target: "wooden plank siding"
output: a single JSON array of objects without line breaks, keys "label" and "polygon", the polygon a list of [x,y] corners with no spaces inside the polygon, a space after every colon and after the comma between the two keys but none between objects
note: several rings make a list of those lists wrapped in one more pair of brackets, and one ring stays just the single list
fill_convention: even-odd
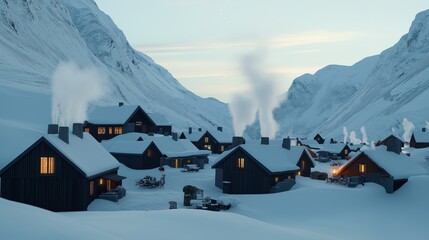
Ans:
[{"label": "wooden plank siding", "polygon": [[297,161],[297,166],[300,167],[301,176],[308,177],[310,177],[311,173],[311,168],[315,167],[312,161],[308,155],[304,152],[303,152],[298,162]]},{"label": "wooden plank siding", "polygon": [[[216,167],[216,173],[222,175],[222,181],[227,181],[231,182],[230,194],[257,194],[270,193],[272,187],[276,184],[275,179],[277,176],[280,181],[287,178],[295,178],[295,171],[293,172],[275,174],[271,175],[257,163],[255,159],[240,149],[233,152],[223,161]],[[237,163],[237,158],[244,158],[244,168],[238,168]],[[216,177],[216,184],[219,188],[221,184],[220,177]]]},{"label": "wooden plank siding", "polygon": [[[116,153],[111,153],[117,160],[125,165],[130,168],[135,169],[153,169],[159,167],[160,167],[160,161],[162,156],[163,156],[159,149],[152,143],[151,143],[147,149],[141,154]],[[148,157],[148,150],[152,151],[152,155]]]},{"label": "wooden plank siding", "polygon": [[[213,154],[220,154],[226,150],[231,146],[231,143],[221,143],[216,140],[209,132],[206,132],[197,142],[193,142],[196,147],[201,150],[211,150]],[[210,146],[210,148],[206,148],[206,144]],[[205,141],[207,136],[208,140],[207,138],[208,141]]]},{"label": "wooden plank siding", "polygon": [[[360,176],[374,174],[382,176],[389,176],[389,174],[383,169],[379,167],[369,158],[364,154],[360,154],[359,156],[352,160],[354,162],[352,162],[347,166],[339,171],[337,175],[342,177],[347,176]],[[364,164],[366,165],[366,169],[365,173],[361,173],[359,170],[359,164]]]}]

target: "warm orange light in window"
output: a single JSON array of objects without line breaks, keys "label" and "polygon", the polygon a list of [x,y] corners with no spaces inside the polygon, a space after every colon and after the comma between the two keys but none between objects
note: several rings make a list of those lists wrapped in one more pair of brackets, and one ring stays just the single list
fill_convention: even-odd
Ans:
[{"label": "warm orange light in window", "polygon": [[364,164],[359,164],[359,172],[361,173],[365,173],[366,171],[366,165]]},{"label": "warm orange light in window", "polygon": [[104,127],[98,127],[97,131],[98,129],[98,134],[106,134],[106,128]]},{"label": "warm orange light in window", "polygon": [[115,127],[114,129],[114,133],[119,135],[120,134],[124,133],[123,132],[123,128],[121,127]]},{"label": "warm orange light in window", "polygon": [[204,142],[207,143],[209,142],[209,137],[204,137]]},{"label": "warm orange light in window", "polygon": [[40,173],[43,174],[54,174],[55,170],[55,158],[53,157],[41,157],[40,160]]},{"label": "warm orange light in window", "polygon": [[244,158],[238,158],[237,161],[237,167],[243,169],[244,168],[245,160]]},{"label": "warm orange light in window", "polygon": [[333,168],[332,170],[332,174],[334,177],[337,173],[339,171],[335,168]]},{"label": "warm orange light in window", "polygon": [[104,179],[100,178],[102,179],[99,179],[99,185],[103,185],[104,183]]}]

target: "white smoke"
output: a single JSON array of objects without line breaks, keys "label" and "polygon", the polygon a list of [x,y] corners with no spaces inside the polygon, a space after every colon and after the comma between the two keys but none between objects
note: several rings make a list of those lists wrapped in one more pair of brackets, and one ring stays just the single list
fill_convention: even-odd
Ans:
[{"label": "white smoke", "polygon": [[51,86],[52,90],[52,123],[58,124],[64,126],[70,126],[74,123],[82,123],[86,118],[88,104],[93,101],[97,100],[104,96],[108,91],[107,74],[94,67],[81,68],[71,61],[66,63],[60,63],[55,70],[52,76]]},{"label": "white smoke", "polygon": [[415,127],[415,125],[410,121],[406,118],[404,118],[402,124],[404,131],[403,136],[403,140],[407,142],[409,142],[411,138],[411,136]]},{"label": "white smoke", "polygon": [[251,124],[256,119],[250,115],[256,115],[257,111],[259,114],[259,119],[261,130],[260,134],[267,137],[274,138],[278,129],[278,125],[273,116],[273,111],[278,105],[280,103],[277,97],[279,89],[273,76],[265,72],[262,67],[262,61],[264,57],[263,52],[260,51],[254,54],[250,54],[244,57],[242,63],[243,71],[246,76],[251,86],[248,92],[244,92],[242,96],[235,96],[232,100],[229,108],[233,117],[235,134],[241,137],[246,126]]},{"label": "white smoke", "polygon": [[362,142],[359,138],[358,139],[355,131],[351,131],[349,136],[350,140],[350,143],[355,144],[361,144]]},{"label": "white smoke", "polygon": [[396,131],[394,127],[393,126],[391,130],[393,134],[394,133],[396,132]]},{"label": "white smoke", "polygon": [[425,128],[428,129],[429,129],[429,122],[427,120],[426,123]]},{"label": "white smoke", "polygon": [[368,143],[368,138],[365,127],[363,125],[360,129],[362,136],[362,143],[368,144],[369,142]]},{"label": "white smoke", "polygon": [[372,140],[370,146],[371,144],[371,149],[374,150],[376,150],[375,142],[373,141]]},{"label": "white smoke", "polygon": [[346,144],[347,143],[348,135],[347,129],[344,125],[343,130],[343,142]]}]

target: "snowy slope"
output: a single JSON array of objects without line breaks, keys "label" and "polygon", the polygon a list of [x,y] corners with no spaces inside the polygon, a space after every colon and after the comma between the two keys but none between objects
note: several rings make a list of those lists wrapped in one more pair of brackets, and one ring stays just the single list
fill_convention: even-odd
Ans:
[{"label": "snowy slope", "polygon": [[[404,117],[410,120],[418,127],[424,126],[429,117],[429,11],[425,11],[418,14],[412,24],[408,33],[401,38],[397,44],[376,56],[366,58],[352,66],[328,66],[320,70],[313,75],[307,74],[295,79],[287,94],[287,98],[275,112],[275,117],[280,124],[279,136],[296,135],[308,135],[313,136],[319,132],[324,136],[331,136],[341,139],[343,126],[358,132],[361,126],[365,126],[369,135],[370,140],[376,140],[391,133],[392,126],[401,134],[402,128],[401,123]],[[258,132],[255,125],[248,132],[254,135]]]},{"label": "snowy slope", "polygon": [[[19,0],[15,1],[0,1],[0,80],[4,86],[31,87],[36,92],[46,89],[50,90],[50,79],[53,72],[59,63],[63,61],[72,61],[82,67],[95,66],[108,72],[110,89],[110,94],[97,104],[116,104],[120,100],[128,103],[141,105],[150,112],[161,112],[176,126],[184,129],[190,126],[223,126],[226,131],[231,131],[231,119],[226,105],[214,99],[204,99],[187,90],[165,69],[157,64],[147,56],[131,48],[125,37],[109,17],[99,10],[93,0],[62,0],[42,1]],[[50,106],[40,106],[40,108],[50,108]],[[5,114],[1,112],[0,119]]]}]

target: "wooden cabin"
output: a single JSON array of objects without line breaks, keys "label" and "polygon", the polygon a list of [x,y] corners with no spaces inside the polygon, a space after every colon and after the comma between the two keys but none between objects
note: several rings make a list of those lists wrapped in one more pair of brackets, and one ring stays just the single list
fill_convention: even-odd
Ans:
[{"label": "wooden cabin", "polygon": [[117,106],[95,107],[92,111],[89,112],[87,121],[84,124],[84,131],[89,133],[100,142],[103,140],[107,140],[121,134],[131,132],[151,133],[171,134],[172,129],[171,124],[167,121],[163,115],[155,113],[146,113],[140,106],[134,105],[124,105],[121,103]]},{"label": "wooden cabin", "polygon": [[191,141],[198,149],[203,150],[208,150],[215,154],[220,154],[231,147],[232,143],[232,136],[223,132],[223,127],[219,127],[215,130],[204,130],[204,131],[200,128],[195,132],[191,127],[187,133],[182,133],[179,138],[182,139],[187,139]]},{"label": "wooden cabin", "polygon": [[320,144],[324,144],[325,140],[319,133],[318,134],[317,133],[313,139],[319,143]]},{"label": "wooden cabin", "polygon": [[343,177],[360,177],[360,182],[374,182],[384,187],[387,193],[392,193],[398,189],[407,182],[409,177],[414,175],[427,174],[426,170],[422,168],[419,164],[409,157],[405,155],[396,153],[392,151],[386,151],[384,147],[383,149],[363,151],[357,156],[339,168],[336,175]]},{"label": "wooden cabin", "polygon": [[382,145],[387,146],[390,140],[391,141],[392,141],[396,143],[397,144],[401,145],[401,147],[404,147],[404,142],[398,137],[394,135],[391,135],[385,138],[386,139],[381,140],[376,143],[375,142],[375,146],[377,146],[377,147]]},{"label": "wooden cabin", "polygon": [[89,133],[83,133],[82,124],[73,126],[73,134],[69,134],[69,127],[62,127],[58,129],[58,125],[50,125],[48,133],[40,137],[40,133],[29,133],[32,137],[39,135],[38,139],[29,146],[20,146],[18,142],[14,142],[15,146],[9,149],[15,149],[14,157],[0,169],[1,183],[1,197],[10,200],[28,204],[53,211],[82,211],[87,210],[87,206],[102,193],[112,190],[121,185],[124,177],[117,175],[119,164]]},{"label": "wooden cabin", "polygon": [[216,169],[215,185],[223,190],[224,193],[237,194],[261,194],[285,191],[289,190],[295,183],[295,175],[310,176],[311,170],[314,164],[311,158],[305,149],[293,147],[289,149],[267,144],[242,144],[221,154],[212,168]]},{"label": "wooden cabin", "polygon": [[429,148],[429,132],[426,128],[422,128],[422,130],[420,131],[414,131],[411,138],[410,143],[410,147],[417,148]]},{"label": "wooden cabin", "polygon": [[151,169],[166,165],[175,168],[181,168],[188,164],[195,164],[204,169],[204,164],[208,163],[208,156],[212,152],[205,150],[198,150],[188,139],[178,139],[178,135],[174,132],[172,136],[156,135],[150,135],[139,133],[128,133],[116,137],[110,140],[103,141],[102,144],[118,161],[133,169]]},{"label": "wooden cabin", "polygon": [[350,148],[347,144],[328,144],[323,146],[321,149],[317,151],[318,155],[322,154],[332,160],[341,159],[347,159],[351,151],[352,152],[356,152],[360,150],[360,147],[351,146]]}]

